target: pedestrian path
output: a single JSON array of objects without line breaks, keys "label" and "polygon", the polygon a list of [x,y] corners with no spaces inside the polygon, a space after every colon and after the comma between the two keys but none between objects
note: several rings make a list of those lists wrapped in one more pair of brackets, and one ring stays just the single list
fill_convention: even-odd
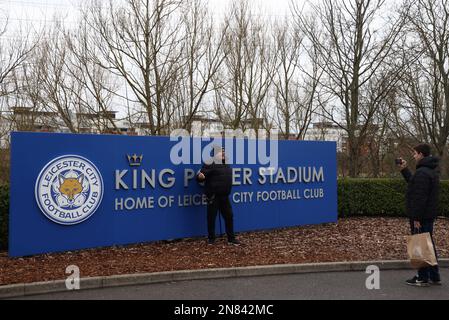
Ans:
[{"label": "pedestrian path", "polygon": [[135,299],[174,300],[282,300],[337,299],[410,299],[449,300],[449,271],[446,267],[441,272],[443,285],[437,287],[419,288],[407,286],[404,281],[414,275],[412,270],[398,270],[380,271],[380,290],[367,290],[366,281],[370,275],[362,271],[352,272],[332,272],[237,278],[185,281],[134,286],[75,291],[24,297],[20,299]]}]

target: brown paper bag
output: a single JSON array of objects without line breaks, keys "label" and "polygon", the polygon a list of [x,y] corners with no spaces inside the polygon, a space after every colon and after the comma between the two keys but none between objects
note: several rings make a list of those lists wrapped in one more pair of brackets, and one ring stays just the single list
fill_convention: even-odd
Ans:
[{"label": "brown paper bag", "polygon": [[422,234],[417,234],[407,237],[407,249],[410,260],[412,267],[418,269],[431,266],[435,266],[438,264],[436,258],[434,248],[431,239],[430,233],[420,233]]}]

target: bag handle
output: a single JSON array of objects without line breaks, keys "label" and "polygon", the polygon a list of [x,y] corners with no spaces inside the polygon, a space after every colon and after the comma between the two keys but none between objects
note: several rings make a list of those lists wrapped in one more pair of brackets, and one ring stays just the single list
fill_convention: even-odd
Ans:
[{"label": "bag handle", "polygon": [[414,227],[414,231],[418,231],[414,234],[421,234],[422,232],[421,233],[422,227],[422,226],[418,228]]}]

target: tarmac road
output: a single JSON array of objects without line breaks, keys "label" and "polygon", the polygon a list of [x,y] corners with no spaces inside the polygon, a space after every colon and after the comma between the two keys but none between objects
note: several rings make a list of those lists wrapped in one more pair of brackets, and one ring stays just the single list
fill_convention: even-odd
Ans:
[{"label": "tarmac road", "polygon": [[441,269],[442,286],[433,286],[425,288],[410,287],[405,284],[405,280],[413,277],[413,270],[380,271],[380,290],[368,290],[365,284],[367,279],[370,275],[363,272],[332,272],[237,278],[185,281],[144,285],[63,292],[42,295],[22,297],[19,299],[49,299],[53,300],[72,299],[129,299],[162,300],[303,300],[318,299],[343,300],[347,299],[406,300],[424,299],[435,300],[449,300],[449,269]]}]

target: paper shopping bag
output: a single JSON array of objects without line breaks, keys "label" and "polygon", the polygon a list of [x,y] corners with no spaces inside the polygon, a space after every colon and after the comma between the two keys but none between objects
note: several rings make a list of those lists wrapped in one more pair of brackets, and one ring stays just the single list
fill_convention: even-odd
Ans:
[{"label": "paper shopping bag", "polygon": [[431,233],[420,233],[422,234],[417,234],[407,237],[407,249],[409,257],[412,267],[418,269],[431,266],[435,266],[438,264],[436,258],[434,249],[430,234]]}]

